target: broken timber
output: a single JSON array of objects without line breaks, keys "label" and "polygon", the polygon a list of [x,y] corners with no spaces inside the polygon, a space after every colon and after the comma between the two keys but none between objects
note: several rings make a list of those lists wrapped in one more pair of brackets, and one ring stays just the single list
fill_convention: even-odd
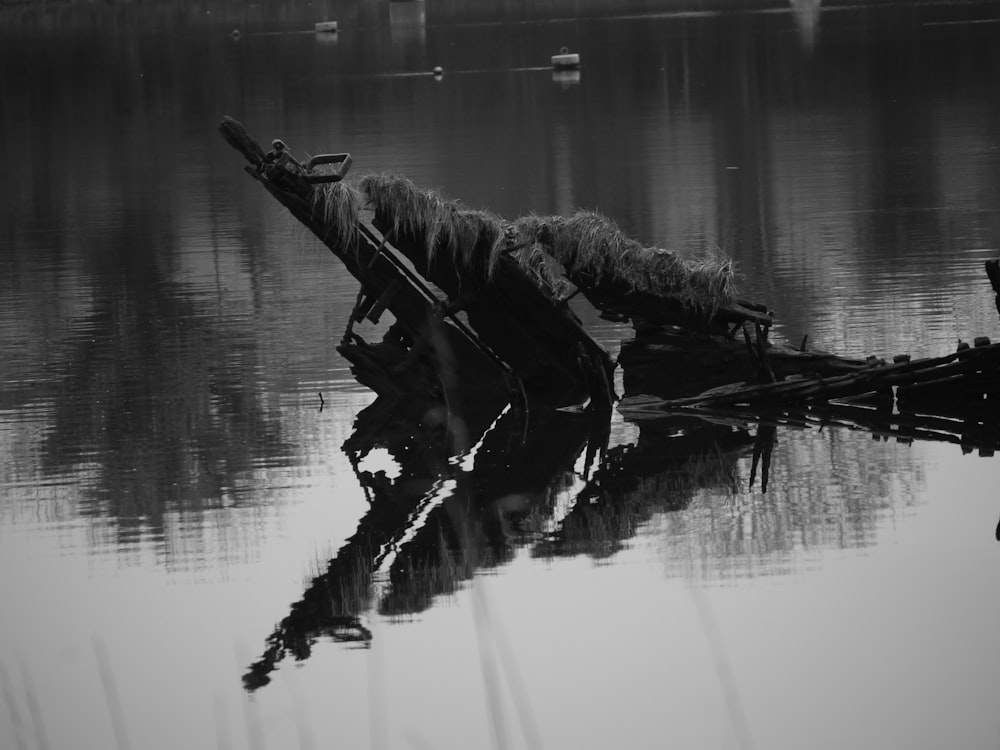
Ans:
[{"label": "broken timber", "polygon": [[[939,412],[967,406],[996,407],[1000,398],[1000,344],[992,344],[984,337],[977,339],[975,348],[963,343],[954,353],[943,356],[910,360],[905,356],[892,363],[877,361],[851,371],[829,377],[807,377],[791,375],[777,382],[728,384],[705,390],[695,395],[660,400],[654,408],[666,411],[679,408],[687,408],[788,404],[840,401],[885,401],[909,408],[918,408],[932,403]],[[647,410],[651,406],[647,397],[624,403],[620,407],[626,414],[633,409]]]}]

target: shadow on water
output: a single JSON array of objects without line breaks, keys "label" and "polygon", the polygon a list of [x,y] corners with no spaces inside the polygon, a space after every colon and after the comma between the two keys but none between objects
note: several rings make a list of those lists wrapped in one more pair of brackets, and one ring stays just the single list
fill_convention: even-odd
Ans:
[{"label": "shadow on water", "polygon": [[[505,564],[522,548],[538,559],[584,555],[599,561],[625,549],[642,526],[658,515],[686,510],[704,489],[730,497],[750,492],[782,492],[771,469],[775,445],[784,431],[823,428],[865,431],[874,439],[907,443],[917,440],[945,441],[989,456],[1000,443],[1000,430],[994,421],[885,412],[874,408],[830,405],[822,409],[638,415],[636,438],[609,448],[608,413],[555,411],[529,416],[507,407],[498,414],[467,412],[460,416],[426,404],[396,406],[381,398],[358,415],[353,434],[342,446],[370,503],[355,532],[310,585],[273,632],[260,659],[250,666],[243,679],[248,692],[265,686],[283,658],[307,659],[320,638],[368,647],[373,636],[365,623],[367,614],[398,618],[428,609],[437,597],[453,593],[480,571]],[[825,505],[792,509],[766,504],[759,510],[762,539],[737,539],[742,532],[730,528],[714,530],[715,544],[723,554],[748,543],[769,552],[785,549],[799,531],[812,541],[827,536],[867,543],[879,508],[862,504],[835,512]],[[389,454],[395,467],[369,466],[369,459],[380,451]],[[791,485],[794,467],[780,466],[777,480]]]}]

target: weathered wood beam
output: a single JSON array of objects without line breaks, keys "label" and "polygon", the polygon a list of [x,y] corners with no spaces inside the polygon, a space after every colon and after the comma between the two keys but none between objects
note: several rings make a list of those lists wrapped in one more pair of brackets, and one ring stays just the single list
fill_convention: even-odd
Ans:
[{"label": "weathered wood beam", "polygon": [[[246,170],[297,219],[315,234],[359,281],[365,294],[375,301],[368,314],[389,310],[396,319],[396,329],[408,349],[427,342],[435,360],[430,366],[437,370],[444,361],[455,370],[448,379],[462,388],[487,393],[501,401],[508,393],[509,367],[467,327],[441,320],[439,311],[445,304],[394,255],[394,250],[380,242],[362,224],[347,231],[335,226],[315,208],[314,185],[303,176],[301,165],[285,150],[279,159],[269,161],[263,150],[240,123],[225,117],[218,128],[226,141],[243,155],[251,165]],[[371,369],[385,365],[368,350],[347,346],[342,350],[355,366],[355,375],[374,386],[408,382],[390,372],[378,373]],[[410,378],[409,382],[422,382],[421,378]]]}]

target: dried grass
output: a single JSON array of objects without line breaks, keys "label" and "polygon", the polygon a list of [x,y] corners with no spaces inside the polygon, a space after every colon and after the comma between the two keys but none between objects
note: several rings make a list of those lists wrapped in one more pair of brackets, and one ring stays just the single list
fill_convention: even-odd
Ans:
[{"label": "dried grass", "polygon": [[363,198],[360,192],[350,184],[341,181],[333,183],[324,183],[313,191],[311,211],[314,217],[323,221],[328,228],[326,239],[333,233],[335,240],[344,248],[353,248],[358,238],[358,225]]},{"label": "dried grass", "polygon": [[735,297],[735,272],[732,260],[719,251],[706,250],[700,257],[686,259],[661,248],[645,246],[626,236],[612,220],[594,212],[581,211],[568,218],[530,215],[514,221],[515,231],[522,241],[541,244],[565,269],[567,276],[577,282],[586,280],[593,284],[609,283],[624,286],[627,290],[676,299],[684,305],[710,315]]},{"label": "dried grass", "polygon": [[580,211],[569,217],[528,215],[509,223],[487,211],[469,210],[457,201],[446,200],[432,191],[420,190],[407,178],[389,174],[372,174],[360,178],[357,190],[342,182],[328,185],[316,195],[326,221],[337,230],[342,241],[353,241],[359,212],[363,200],[379,215],[390,222],[389,235],[407,235],[421,243],[429,266],[446,257],[461,273],[488,280],[505,255],[519,264],[539,288],[556,299],[565,299],[576,289],[574,285],[611,284],[624,289],[676,300],[688,308],[709,316],[736,296],[733,262],[720,251],[707,250],[697,258],[684,258],[661,248],[646,246],[626,236],[613,220],[592,211]]},{"label": "dried grass", "polygon": [[431,191],[418,190],[408,179],[389,174],[363,176],[359,184],[376,214],[392,218],[391,234],[402,234],[422,239],[428,265],[433,265],[443,253],[462,272],[489,276],[494,267],[493,261],[504,245],[506,224],[498,217],[486,211],[466,209],[460,202],[446,200]]}]

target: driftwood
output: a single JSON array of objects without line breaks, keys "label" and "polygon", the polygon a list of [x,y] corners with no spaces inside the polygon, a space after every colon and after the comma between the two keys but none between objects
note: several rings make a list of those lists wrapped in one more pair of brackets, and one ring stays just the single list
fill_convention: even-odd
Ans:
[{"label": "driftwood", "polygon": [[[801,350],[768,344],[766,330],[758,325],[753,336],[744,322],[745,349],[728,337],[699,335],[675,328],[638,328],[635,339],[623,343],[619,361],[624,367],[625,398],[619,410],[632,415],[646,414],[653,408],[665,413],[677,409],[713,410],[717,408],[795,406],[842,402],[883,405],[947,415],[971,409],[986,415],[987,420],[1000,421],[1000,344],[992,344],[987,337],[976,337],[970,345],[961,341],[955,352],[943,356],[913,359],[908,355],[897,355],[891,363],[872,357],[862,361],[805,349],[805,338]],[[1000,305],[1000,261],[987,261],[986,272]],[[664,362],[684,360],[685,368],[673,371],[664,369]]]},{"label": "driftwood", "polygon": [[981,403],[987,400],[995,406],[998,393],[997,375],[1000,371],[1000,344],[990,344],[988,339],[977,339],[979,345],[974,348],[963,346],[954,353],[940,357],[911,360],[905,357],[894,363],[875,363],[848,373],[829,377],[805,377],[793,375],[777,382],[763,383],[736,383],[709,389],[696,395],[662,400],[662,407],[667,410],[680,407],[694,407],[825,402],[838,399],[883,398],[909,404],[932,402]]},{"label": "driftwood", "polygon": [[764,405],[702,406],[695,410],[684,407],[665,406],[663,401],[649,397],[637,396],[624,399],[621,408],[627,419],[641,425],[662,421],[670,423],[681,417],[695,418],[744,428],[748,425],[806,429],[834,427],[870,433],[873,439],[903,443],[924,442],[939,442],[959,446],[964,453],[978,452],[981,456],[993,456],[1000,448],[1000,414],[973,407],[915,408],[894,408],[892,404],[866,405],[844,402],[820,402],[796,405]]}]

